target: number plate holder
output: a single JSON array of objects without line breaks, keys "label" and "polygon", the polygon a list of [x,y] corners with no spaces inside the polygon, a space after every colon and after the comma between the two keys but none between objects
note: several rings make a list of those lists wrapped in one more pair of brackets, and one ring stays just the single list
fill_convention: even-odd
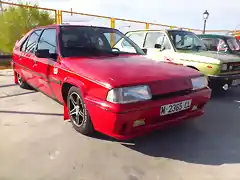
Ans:
[{"label": "number plate holder", "polygon": [[190,108],[191,107],[192,99],[188,100],[187,100],[174,103],[161,106],[160,109],[160,116],[163,116],[179,112]]}]

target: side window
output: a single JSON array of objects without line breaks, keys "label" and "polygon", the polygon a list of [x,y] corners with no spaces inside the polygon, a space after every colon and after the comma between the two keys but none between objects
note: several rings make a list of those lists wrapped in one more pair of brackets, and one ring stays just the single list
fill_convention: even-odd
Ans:
[{"label": "side window", "polygon": [[148,32],[146,38],[146,39],[144,47],[147,48],[154,48],[155,46],[155,44],[159,44],[162,45],[163,43],[164,37],[165,35],[163,33],[159,32]]},{"label": "side window", "polygon": [[48,49],[51,54],[53,54],[57,52],[57,48],[56,33],[56,29],[47,29],[45,30],[44,30],[40,38],[37,48],[38,50],[43,49]]},{"label": "side window", "polygon": [[167,37],[164,33],[158,32],[149,32],[147,35],[145,45],[144,47],[147,48],[154,48],[155,44],[159,44],[163,47],[165,48],[163,49],[171,49],[171,46],[169,41]]},{"label": "side window", "polygon": [[164,36],[163,43],[161,44],[163,48],[164,46],[164,49],[171,49],[171,45],[169,41],[169,40],[165,34]]},{"label": "side window", "polygon": [[218,39],[210,38],[202,38],[203,42],[207,45],[208,50],[215,51],[217,50],[218,41],[220,41]]},{"label": "side window", "polygon": [[[128,36],[131,40],[141,48],[143,47],[144,40],[145,36],[145,33],[143,32],[136,32],[138,33],[133,33]],[[132,47],[132,45],[130,45],[127,41],[123,40],[122,45],[122,47]]]},{"label": "side window", "polygon": [[37,30],[33,32],[29,37],[27,41],[26,40],[22,47],[23,48],[22,50],[28,53],[34,53],[38,40],[42,30]]}]

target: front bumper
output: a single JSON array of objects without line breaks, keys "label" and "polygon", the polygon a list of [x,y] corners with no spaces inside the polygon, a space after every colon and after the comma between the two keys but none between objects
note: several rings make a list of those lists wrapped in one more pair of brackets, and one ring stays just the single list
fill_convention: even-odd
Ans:
[{"label": "front bumper", "polygon": [[[100,102],[85,96],[85,102],[88,110],[95,129],[96,130],[102,133],[120,140],[124,140],[133,138],[137,136],[143,135],[148,132],[174,124],[182,121],[188,119],[194,118],[199,116],[204,113],[203,109],[204,105],[208,102],[211,96],[211,89],[207,88],[184,96],[179,96],[166,99],[154,100],[138,103],[121,105],[118,105],[106,102]],[[160,106],[186,100],[192,99],[192,103],[191,108],[183,111],[168,115],[164,116],[160,116]],[[136,120],[145,120],[145,125],[133,127],[133,125]],[[198,109],[193,110],[194,105],[198,105]],[[126,106],[122,109],[121,106]]]},{"label": "front bumper", "polygon": [[208,78],[211,80],[233,80],[240,79],[240,74],[229,74],[227,75],[208,75]]},{"label": "front bumper", "polygon": [[236,85],[232,83],[235,80],[240,80],[240,74],[229,74],[227,75],[210,75],[208,76],[210,83],[209,85],[212,86],[223,86],[224,84],[228,84],[229,87],[233,86],[237,86],[240,84],[236,84]]}]

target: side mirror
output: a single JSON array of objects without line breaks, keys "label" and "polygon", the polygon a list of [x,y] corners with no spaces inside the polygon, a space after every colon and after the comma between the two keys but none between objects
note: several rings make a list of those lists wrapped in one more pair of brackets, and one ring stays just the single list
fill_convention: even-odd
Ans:
[{"label": "side mirror", "polygon": [[143,49],[142,49],[145,54],[147,54],[147,49],[145,48]]},{"label": "side mirror", "polygon": [[37,50],[35,53],[36,57],[41,58],[50,58],[50,54],[48,49],[40,49],[42,50]]},{"label": "side mirror", "polygon": [[159,44],[155,44],[154,48],[159,49],[161,49],[163,47]]}]

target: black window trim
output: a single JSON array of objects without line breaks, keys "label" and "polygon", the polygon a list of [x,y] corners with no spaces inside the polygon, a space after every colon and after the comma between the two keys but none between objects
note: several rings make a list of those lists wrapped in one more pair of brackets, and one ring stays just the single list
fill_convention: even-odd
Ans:
[{"label": "black window trim", "polygon": [[34,55],[36,49],[36,47],[35,45],[34,52],[34,53],[28,52],[24,51],[26,50],[22,51],[22,45],[23,47],[24,43],[27,43],[26,46],[28,43],[29,39],[31,35],[35,32],[40,30],[41,31],[37,41],[37,45],[38,44],[39,38],[40,38],[43,31],[43,29],[41,28],[37,29],[34,29],[26,38],[23,42],[20,47],[21,52],[24,52],[25,53]]}]

